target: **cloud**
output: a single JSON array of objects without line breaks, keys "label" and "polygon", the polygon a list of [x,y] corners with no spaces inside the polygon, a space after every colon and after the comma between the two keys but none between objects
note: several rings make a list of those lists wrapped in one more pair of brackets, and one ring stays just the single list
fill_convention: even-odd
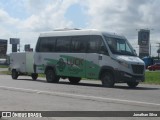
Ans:
[{"label": "cloud", "polygon": [[116,33],[126,36],[129,41],[137,51],[138,53],[138,30],[143,29],[151,29],[150,41],[153,47],[152,48],[152,55],[156,55],[156,52],[157,48],[155,44],[159,41],[160,23],[160,13],[159,15],[160,7],[159,8],[160,1],[158,0],[93,0],[88,0],[81,2],[81,4],[85,10],[86,14],[88,17],[88,24],[87,28],[94,28]]},{"label": "cloud", "polygon": [[[160,21],[159,23],[160,17],[160,13],[159,15],[160,7],[159,8],[160,1],[158,0],[93,0],[88,0],[84,2],[83,1],[83,6],[85,6],[86,13],[88,16],[88,28],[95,28],[105,30],[109,32],[112,32],[122,34],[126,36],[134,47],[138,47],[137,43],[138,35],[138,30],[141,29],[154,29],[151,33],[151,44],[156,44],[158,40],[159,41],[158,35],[160,31]],[[154,50],[158,48],[154,47],[153,47]]]},{"label": "cloud", "polygon": [[1,35],[0,33],[0,39],[9,39],[5,36],[7,36],[11,33],[9,31],[4,28],[5,27],[0,26],[0,31]]},{"label": "cloud", "polygon": [[13,35],[17,30],[17,26],[20,21],[19,20],[19,19],[11,17],[7,12],[1,9],[0,10],[0,24],[1,22],[0,27],[0,39],[9,39],[12,35],[13,37]]},{"label": "cloud", "polygon": [[[11,11],[0,10],[0,20],[1,24],[0,27],[0,31],[5,31],[5,33],[3,35],[1,32],[0,36],[4,38],[8,39],[12,37],[20,38],[21,42],[21,46],[28,43],[32,44],[32,47],[36,47],[35,46],[39,33],[43,31],[48,31],[52,30],[56,28],[63,28],[72,26],[72,21],[65,18],[65,14],[68,8],[74,4],[76,4],[78,0],[64,0],[66,1],[60,0],[45,0],[47,1],[41,0],[29,0],[27,1],[23,0],[19,6],[22,6],[19,8],[17,7],[16,11],[23,10],[25,14],[26,12],[28,15],[25,19],[21,19],[21,15],[20,17],[15,16],[11,16],[8,12],[10,12]],[[14,5],[14,8],[16,8],[16,5]]]},{"label": "cloud", "polygon": [[1,9],[0,10],[0,21],[2,26],[2,24],[9,25],[14,25],[19,22],[19,20],[15,18],[10,17],[8,13]]},{"label": "cloud", "polygon": [[[70,6],[77,3],[77,0],[64,0],[66,1],[60,0],[48,1],[48,4],[43,4],[44,2],[45,1],[41,0],[37,2],[36,2],[37,0],[33,1],[35,2],[30,2],[33,0],[30,0],[28,10],[29,8],[32,12],[33,11],[31,16],[21,23],[20,28],[22,29],[36,31],[43,31],[52,30],[56,28],[60,28],[71,27],[73,22],[68,20],[64,17],[67,10]],[[32,9],[33,8],[35,9]]]},{"label": "cloud", "polygon": [[[57,28],[74,27],[74,20],[66,18],[67,10],[72,6],[76,4],[81,6],[84,13],[84,17],[86,17],[85,21],[81,20],[88,23],[83,23],[81,27],[84,28],[93,28],[105,30],[109,32],[113,32],[125,35],[129,39],[133,46],[137,46],[138,32],[139,29],[144,28],[155,29],[151,33],[151,43],[156,43],[159,41],[160,21],[159,23],[160,17],[160,13],[159,15],[160,7],[159,8],[160,0],[93,0],[44,0],[22,0],[22,2],[17,5],[16,4],[12,5],[18,11],[24,11],[25,17],[21,17],[15,16],[12,12],[12,16],[7,9],[5,11],[4,8],[0,9],[0,32],[4,30],[5,32],[0,34],[0,36],[9,36],[13,37],[15,33],[22,38],[27,41],[27,36],[23,33],[29,34],[27,33],[34,32],[28,35],[33,36],[34,33],[38,33],[42,31],[49,31]],[[77,16],[80,14],[76,12]],[[32,39],[32,37],[29,38]],[[16,1],[18,0],[13,0]],[[8,5],[9,7],[9,2]],[[21,13],[22,16],[22,12]]]},{"label": "cloud", "polygon": [[158,21],[160,20],[160,16],[159,12],[160,8],[158,5],[160,4],[160,1],[158,0],[120,0],[122,1],[116,0],[97,0],[93,1],[91,0],[87,0],[88,2],[89,3],[85,4],[88,16],[89,16],[89,22],[88,20],[89,26],[89,27],[94,28],[103,29],[111,31],[116,31],[120,33],[124,33],[131,34],[133,33],[131,31],[142,28],[155,28],[159,30],[159,26],[160,24]]}]

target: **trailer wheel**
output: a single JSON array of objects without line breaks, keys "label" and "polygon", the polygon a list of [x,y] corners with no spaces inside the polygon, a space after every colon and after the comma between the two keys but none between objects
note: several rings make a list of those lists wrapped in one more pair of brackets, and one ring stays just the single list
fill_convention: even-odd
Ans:
[{"label": "trailer wheel", "polygon": [[105,72],[102,74],[101,81],[103,86],[105,87],[109,87],[110,88],[114,87],[114,83],[115,85],[113,74],[110,72]]},{"label": "trailer wheel", "polygon": [[12,71],[12,79],[17,79],[18,77],[18,73],[14,68]]},{"label": "trailer wheel", "polygon": [[69,77],[69,80],[71,84],[78,84],[80,82],[81,78],[77,77]]},{"label": "trailer wheel", "polygon": [[130,88],[134,88],[140,83],[138,82],[127,82],[127,84]]},{"label": "trailer wheel", "polygon": [[53,69],[48,69],[46,72],[46,79],[48,83],[58,83],[60,78],[58,77]]},{"label": "trailer wheel", "polygon": [[36,73],[32,73],[31,76],[33,80],[37,80],[38,76],[38,74]]}]

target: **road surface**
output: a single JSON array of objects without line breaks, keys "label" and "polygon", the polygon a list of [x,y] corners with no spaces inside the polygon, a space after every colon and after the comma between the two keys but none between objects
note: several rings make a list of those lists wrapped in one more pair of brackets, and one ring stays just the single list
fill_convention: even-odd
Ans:
[{"label": "road surface", "polygon": [[[32,81],[30,77],[21,76],[16,80],[11,80],[11,76],[5,75],[0,75],[0,111],[160,111],[160,85],[147,85],[141,84],[135,89],[129,89],[126,84],[116,84],[115,88],[106,88],[102,87],[100,81],[83,80],[77,85],[73,85],[69,84],[68,80],[62,80],[57,84],[47,83],[45,78],[40,78],[36,81]],[[46,119],[58,119],[56,120],[62,119],[66,119],[70,120],[75,118],[43,118]],[[102,119],[107,119],[105,118],[99,118],[93,117],[95,118],[86,118],[88,120],[89,119],[97,120]],[[159,118],[140,118],[143,119],[154,120]],[[123,120],[127,120],[129,119],[134,120],[138,118],[123,118]],[[111,118],[111,120],[115,120],[118,118]],[[5,120],[10,118],[2,118]],[[76,118],[80,120],[84,118]],[[18,118],[11,118],[16,120]]]}]

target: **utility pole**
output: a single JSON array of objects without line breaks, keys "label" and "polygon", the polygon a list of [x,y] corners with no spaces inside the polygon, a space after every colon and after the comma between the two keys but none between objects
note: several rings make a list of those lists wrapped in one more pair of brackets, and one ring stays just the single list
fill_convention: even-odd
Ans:
[{"label": "utility pole", "polygon": [[149,43],[150,47],[149,45],[150,49],[149,47],[150,53],[149,51],[150,58],[151,56],[151,43]]},{"label": "utility pole", "polygon": [[20,41],[19,43],[19,53],[20,51]]},{"label": "utility pole", "polygon": [[157,52],[158,54],[158,61],[160,58],[160,43],[156,43],[159,44]]}]

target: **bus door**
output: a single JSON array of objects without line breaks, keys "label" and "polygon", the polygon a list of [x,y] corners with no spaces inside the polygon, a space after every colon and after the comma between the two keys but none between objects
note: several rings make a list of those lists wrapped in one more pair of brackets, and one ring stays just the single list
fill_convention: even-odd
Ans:
[{"label": "bus door", "polygon": [[89,36],[88,35],[85,35],[81,36],[73,36],[71,39],[71,52],[69,53],[68,54],[69,57],[67,61],[68,69],[67,67],[68,73],[68,75],[72,77],[79,77],[84,78],[85,76],[86,71],[85,69],[86,61],[85,63],[86,53],[86,41],[90,40],[89,39]]},{"label": "bus door", "polygon": [[93,35],[90,37],[90,41],[89,39],[87,47],[86,60],[86,77],[89,78],[94,79],[98,79],[100,68],[100,63],[102,63],[102,60],[103,56],[100,52],[102,47],[103,48],[104,47],[104,43],[101,36]]}]

